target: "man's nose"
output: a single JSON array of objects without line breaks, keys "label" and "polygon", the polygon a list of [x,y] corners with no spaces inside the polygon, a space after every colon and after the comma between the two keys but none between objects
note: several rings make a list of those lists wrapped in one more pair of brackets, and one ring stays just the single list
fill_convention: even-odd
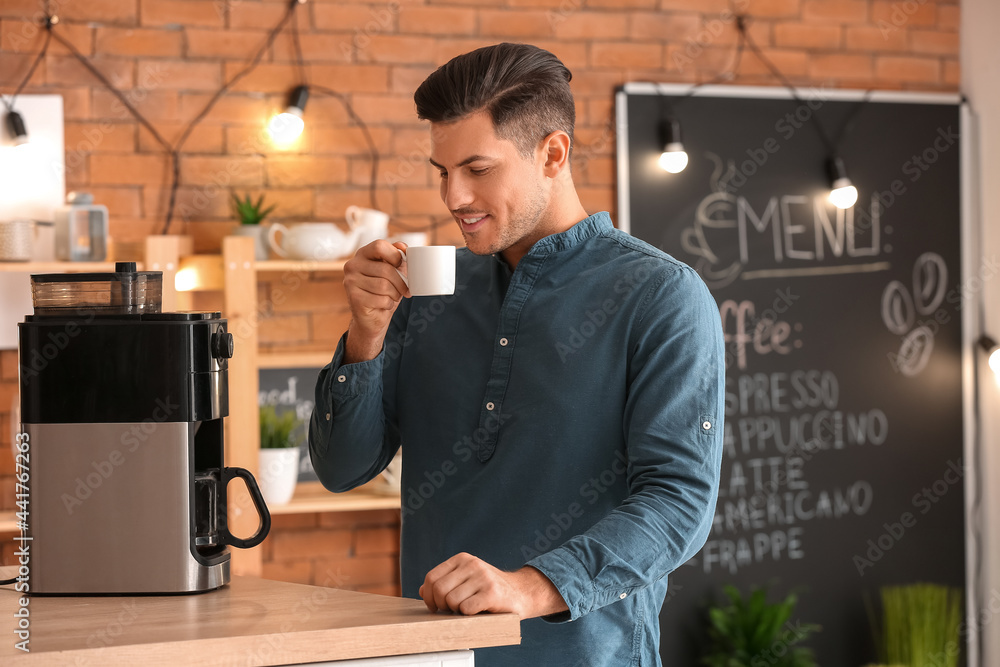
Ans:
[{"label": "man's nose", "polygon": [[473,202],[474,196],[466,180],[458,176],[450,176],[442,184],[442,199],[449,210],[454,211],[469,207]]}]

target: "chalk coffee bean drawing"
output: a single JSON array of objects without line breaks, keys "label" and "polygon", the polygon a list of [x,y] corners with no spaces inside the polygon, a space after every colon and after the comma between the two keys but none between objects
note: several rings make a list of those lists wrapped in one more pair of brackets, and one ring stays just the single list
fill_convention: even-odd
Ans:
[{"label": "chalk coffee bean drawing", "polygon": [[890,362],[896,370],[909,377],[917,376],[928,364],[934,345],[934,331],[921,322],[914,326],[918,316],[929,316],[940,306],[944,298],[947,282],[947,268],[942,256],[932,252],[927,252],[918,257],[913,266],[912,292],[898,280],[891,281],[883,291],[881,307],[883,321],[889,331],[903,337],[898,353],[889,355]]}]

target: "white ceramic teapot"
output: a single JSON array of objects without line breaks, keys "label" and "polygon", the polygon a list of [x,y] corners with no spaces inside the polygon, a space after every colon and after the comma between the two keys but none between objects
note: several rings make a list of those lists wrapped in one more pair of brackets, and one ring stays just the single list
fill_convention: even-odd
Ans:
[{"label": "white ceramic teapot", "polygon": [[[276,254],[285,258],[323,261],[339,259],[356,251],[359,238],[359,230],[353,229],[349,232],[345,232],[333,223],[300,223],[286,227],[280,223],[271,223],[267,241]],[[281,232],[281,238],[279,243],[278,236]]]}]

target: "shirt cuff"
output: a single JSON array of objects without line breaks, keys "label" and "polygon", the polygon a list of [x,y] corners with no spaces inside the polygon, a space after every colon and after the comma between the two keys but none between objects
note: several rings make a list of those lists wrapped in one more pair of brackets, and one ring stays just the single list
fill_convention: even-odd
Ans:
[{"label": "shirt cuff", "polygon": [[374,359],[370,360],[347,364],[343,363],[347,333],[345,333],[340,340],[333,358],[328,366],[330,393],[335,398],[344,398],[362,395],[381,388],[384,357],[384,347]]},{"label": "shirt cuff", "polygon": [[593,591],[590,574],[586,570],[583,564],[570,552],[561,547],[531,559],[525,564],[538,570],[552,582],[568,606],[568,611],[541,617],[544,621],[559,623],[575,620],[590,611],[590,602],[593,598]]}]

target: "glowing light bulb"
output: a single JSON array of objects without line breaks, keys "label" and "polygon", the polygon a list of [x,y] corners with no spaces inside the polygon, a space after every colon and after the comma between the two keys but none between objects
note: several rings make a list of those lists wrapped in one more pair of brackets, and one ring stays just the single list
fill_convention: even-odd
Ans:
[{"label": "glowing light bulb", "polygon": [[1000,375],[1000,346],[996,346],[990,354],[988,362],[989,366],[994,373]]},{"label": "glowing light bulb", "polygon": [[839,209],[848,209],[854,206],[858,198],[858,192],[856,187],[846,178],[835,182],[829,196],[830,202]]},{"label": "glowing light bulb", "polygon": [[658,162],[661,168],[670,173],[679,173],[685,169],[689,160],[688,154],[684,151],[683,146],[679,143],[666,145],[664,152],[660,156]]},{"label": "glowing light bulb", "polygon": [[274,116],[270,121],[268,125],[268,132],[274,142],[280,144],[288,144],[294,142],[301,134],[304,128],[304,122],[301,109],[294,107],[290,107],[283,112]]}]

